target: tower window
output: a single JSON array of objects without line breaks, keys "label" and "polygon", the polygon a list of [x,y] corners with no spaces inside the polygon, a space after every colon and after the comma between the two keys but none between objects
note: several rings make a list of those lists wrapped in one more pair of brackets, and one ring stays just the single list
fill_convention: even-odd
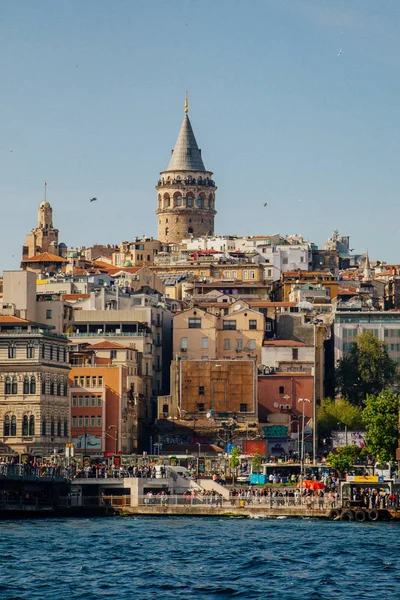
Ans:
[{"label": "tower window", "polygon": [[169,229],[167,226],[165,229],[165,236],[168,236],[169,234]]},{"label": "tower window", "polygon": [[189,235],[193,234],[193,228],[191,227],[188,228],[188,233]]},{"label": "tower window", "polygon": [[187,197],[186,203],[187,201],[187,207],[193,207],[193,197],[189,195]]}]

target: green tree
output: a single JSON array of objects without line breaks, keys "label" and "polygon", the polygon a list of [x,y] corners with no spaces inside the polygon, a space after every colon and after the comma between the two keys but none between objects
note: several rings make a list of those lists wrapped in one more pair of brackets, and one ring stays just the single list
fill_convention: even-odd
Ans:
[{"label": "green tree", "polygon": [[257,449],[252,458],[251,462],[254,472],[257,472],[261,465],[261,455],[259,451]]},{"label": "green tree", "polygon": [[395,460],[396,450],[398,446],[399,424],[399,399],[398,395],[384,389],[379,395],[368,395],[365,401],[365,407],[362,413],[367,432],[367,445],[369,452],[375,456],[377,460],[383,463]]},{"label": "green tree", "polygon": [[396,381],[397,364],[389,357],[387,345],[376,338],[371,331],[364,331],[355,338],[349,353],[339,360],[335,372],[335,391],[356,405],[361,405],[368,394],[378,395],[384,389],[388,387]]},{"label": "green tree", "polygon": [[345,446],[337,448],[336,450],[328,454],[327,458],[327,462],[342,475],[345,472],[349,470],[351,466],[357,458],[361,450],[356,446],[350,445],[352,446]]},{"label": "green tree", "polygon": [[229,465],[230,463],[230,468],[232,472],[233,476],[233,484],[234,482],[234,477],[236,470],[240,464],[240,453],[239,449],[235,446],[232,450],[230,456]]},{"label": "green tree", "polygon": [[358,430],[364,428],[362,417],[362,411],[360,407],[356,406],[343,398],[338,400],[327,398],[322,400],[320,405],[317,409],[317,430],[320,437],[329,437],[332,431],[339,429],[341,424],[346,425],[349,430]]}]

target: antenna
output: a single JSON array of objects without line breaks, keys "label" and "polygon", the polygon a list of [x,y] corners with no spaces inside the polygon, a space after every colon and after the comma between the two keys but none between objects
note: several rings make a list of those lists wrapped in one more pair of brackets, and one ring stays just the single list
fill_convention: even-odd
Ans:
[{"label": "antenna", "polygon": [[45,180],[44,185],[44,200],[46,203],[47,199],[47,183]]}]

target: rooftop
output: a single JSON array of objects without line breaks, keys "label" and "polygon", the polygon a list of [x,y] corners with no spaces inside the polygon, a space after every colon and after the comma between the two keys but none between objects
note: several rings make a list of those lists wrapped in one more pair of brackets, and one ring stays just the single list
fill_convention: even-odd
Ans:
[{"label": "rooftop", "polygon": [[177,140],[171,156],[167,171],[206,171],[194,134],[189,118],[187,114],[185,114]]}]

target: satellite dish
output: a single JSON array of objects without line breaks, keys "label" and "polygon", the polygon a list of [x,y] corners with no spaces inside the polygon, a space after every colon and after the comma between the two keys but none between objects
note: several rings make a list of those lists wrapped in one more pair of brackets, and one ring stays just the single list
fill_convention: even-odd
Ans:
[{"label": "satellite dish", "polygon": [[211,416],[210,412],[207,412],[206,414],[206,418],[209,419],[211,418]]},{"label": "satellite dish", "polygon": [[279,404],[275,402],[274,405],[275,408],[278,408]]}]

